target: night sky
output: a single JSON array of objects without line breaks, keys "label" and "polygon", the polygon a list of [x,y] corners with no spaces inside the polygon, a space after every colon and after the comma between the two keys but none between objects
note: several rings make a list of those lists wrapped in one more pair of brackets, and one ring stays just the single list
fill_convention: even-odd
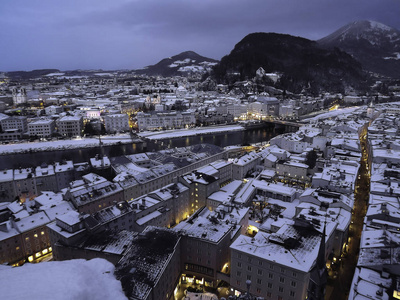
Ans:
[{"label": "night sky", "polygon": [[324,37],[348,23],[358,20],[373,20],[400,29],[400,0],[138,0],[2,0],[0,4],[0,70],[5,71],[53,68],[62,70],[85,69],[133,69],[156,63],[161,59],[188,50],[192,50],[204,56],[219,59],[230,52],[236,43],[249,33],[256,32],[272,32],[285,33],[315,40]]}]

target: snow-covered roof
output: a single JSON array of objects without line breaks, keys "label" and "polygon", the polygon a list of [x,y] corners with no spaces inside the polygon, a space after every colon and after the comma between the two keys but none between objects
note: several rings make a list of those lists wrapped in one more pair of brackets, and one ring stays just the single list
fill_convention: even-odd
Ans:
[{"label": "snow-covered roof", "polygon": [[32,215],[19,220],[15,222],[15,225],[21,233],[26,232],[33,229],[38,227],[43,226],[50,222],[50,220],[44,212],[39,212]]},{"label": "snow-covered roof", "polygon": [[139,235],[133,240],[132,245],[127,252],[117,264],[115,274],[118,279],[125,278],[122,281],[123,288],[129,299],[146,299],[157,282],[164,273],[169,261],[174,254],[180,237],[175,232],[163,228],[147,227],[143,233]]},{"label": "snow-covered roof", "polygon": [[233,229],[233,226],[230,224],[226,224],[226,222],[220,222],[217,220],[213,222],[207,217],[211,212],[206,209],[203,209],[203,215],[199,215],[194,217],[195,218],[190,218],[190,222],[186,221],[180,223],[173,229],[176,231],[181,231],[191,237],[205,240],[216,243],[219,243],[221,239]]},{"label": "snow-covered roof", "polygon": [[35,203],[39,206],[50,207],[53,205],[56,205],[62,202],[63,200],[63,194],[61,193],[55,193],[51,191],[41,191],[42,194],[38,196],[34,199]]},{"label": "snow-covered roof", "polygon": [[261,259],[297,270],[303,272],[309,272],[313,266],[318,254],[321,236],[318,232],[310,231],[307,236],[302,235],[294,226],[286,224],[273,234],[269,234],[259,231],[254,238],[242,235],[235,240],[230,247],[231,249],[252,255]]},{"label": "snow-covered roof", "polygon": [[70,203],[71,202],[62,201],[64,202],[61,202],[56,205],[43,209],[43,207],[41,207],[41,210],[44,211],[51,221],[55,220],[55,218],[64,214],[68,212],[73,211],[75,210]]},{"label": "snow-covered roof", "polygon": [[[0,223],[0,241],[3,241],[12,237],[20,234],[18,230],[12,225],[11,221],[6,221],[2,223]],[[1,265],[0,267],[1,269]]]},{"label": "snow-covered roof", "polygon": [[[76,260],[58,261],[54,261],[37,264],[29,264],[16,268],[0,265],[0,280],[2,283],[2,298],[7,299],[48,299],[50,295],[57,295],[56,298],[61,300],[74,299],[93,299],[116,300],[127,300],[121,287],[121,283],[114,277],[114,265],[104,259],[97,258],[90,260],[80,259]],[[21,278],[29,278],[22,286],[20,282]]]},{"label": "snow-covered roof", "polygon": [[79,213],[73,210],[57,216],[56,217],[57,219],[66,224],[70,226],[72,226],[81,222]]},{"label": "snow-covered roof", "polygon": [[12,181],[13,179],[13,169],[7,169],[9,170],[4,170],[0,171],[0,182],[5,182]]},{"label": "snow-covered roof", "polygon": [[150,221],[159,217],[159,216],[163,214],[157,210],[155,211],[150,213],[143,217],[136,220],[136,223],[141,226],[146,223]]},{"label": "snow-covered roof", "polygon": [[222,187],[221,186],[221,191],[223,191],[229,193],[229,194],[233,194],[237,193],[239,189],[243,183],[241,180],[233,180],[228,184]]}]

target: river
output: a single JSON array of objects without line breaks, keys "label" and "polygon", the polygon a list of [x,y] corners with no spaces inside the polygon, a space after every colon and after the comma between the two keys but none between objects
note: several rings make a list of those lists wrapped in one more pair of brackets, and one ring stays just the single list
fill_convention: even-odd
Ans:
[{"label": "river", "polygon": [[[139,153],[149,151],[156,151],[168,148],[183,147],[203,143],[207,143],[216,145],[222,147],[233,145],[243,145],[268,141],[273,137],[283,132],[276,132],[273,128],[265,127],[266,128],[251,129],[240,131],[225,132],[193,136],[167,139],[156,141],[147,141],[146,147],[142,143],[124,144],[108,146],[103,146],[103,150],[104,154],[110,157]],[[70,150],[63,150],[38,152],[4,155],[0,156],[0,170],[23,167],[34,167],[39,166],[44,163],[49,164],[56,162],[60,162],[64,160],[72,160],[74,163],[87,162],[97,154],[100,154],[100,148],[85,148]]]}]

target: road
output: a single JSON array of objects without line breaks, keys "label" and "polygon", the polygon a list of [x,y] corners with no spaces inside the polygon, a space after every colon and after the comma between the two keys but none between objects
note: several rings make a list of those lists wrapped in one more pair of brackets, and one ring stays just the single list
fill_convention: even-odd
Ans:
[{"label": "road", "polygon": [[363,222],[366,213],[369,196],[370,178],[368,167],[368,152],[366,148],[365,136],[360,139],[361,145],[362,157],[354,195],[355,200],[349,233],[349,241],[348,252],[346,256],[342,258],[342,266],[338,271],[337,278],[329,278],[328,281],[326,299],[329,300],[343,300],[347,299],[358,258],[361,233],[362,232]]}]

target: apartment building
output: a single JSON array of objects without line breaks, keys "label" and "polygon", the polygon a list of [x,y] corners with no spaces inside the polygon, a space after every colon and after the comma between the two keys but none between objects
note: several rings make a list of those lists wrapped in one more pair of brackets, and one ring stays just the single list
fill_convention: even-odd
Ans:
[{"label": "apartment building", "polygon": [[[110,182],[103,178],[95,174],[89,174],[84,176],[84,182],[82,185],[72,188],[67,191],[65,195],[65,199],[71,201],[78,211],[79,212],[89,213],[94,213],[104,208],[113,205],[115,201],[117,203],[123,201],[123,190],[118,184]],[[92,178],[89,181],[88,178]]]},{"label": "apartment building", "polygon": [[105,127],[107,133],[126,132],[130,130],[129,119],[129,115],[127,114],[111,114],[109,115],[105,115],[103,119],[104,119]]},{"label": "apartment building", "polygon": [[60,118],[56,121],[57,129],[60,135],[69,137],[80,136],[82,135],[84,127],[83,122],[83,117],[81,116],[65,116]]},{"label": "apartment building", "polygon": [[39,119],[28,124],[28,128],[29,134],[32,137],[50,137],[54,133],[56,128],[56,124],[54,120],[48,119]]},{"label": "apartment building", "polygon": [[216,287],[220,279],[229,272],[230,258],[229,246],[231,242],[232,232],[240,228],[240,226],[236,226],[228,222],[224,222],[215,217],[210,215],[210,212],[206,207],[184,222],[182,222],[172,229],[182,233],[181,258],[181,266],[182,274],[181,281],[185,283],[193,283],[211,287]]},{"label": "apartment building", "polygon": [[[316,263],[321,247],[321,233],[309,229],[307,235],[304,234],[304,228],[300,228],[290,225],[285,225],[276,233],[270,234],[259,232],[253,237],[244,236],[242,235],[232,243],[230,247],[231,251],[231,264],[230,283],[231,287],[241,293],[245,292],[247,288],[246,283],[247,279],[251,281],[250,291],[254,296],[263,297],[267,299],[277,299],[281,300],[294,299],[321,299],[321,291],[314,278],[313,269],[317,266],[321,267]],[[327,276],[325,271],[320,274],[325,277]],[[323,284],[323,277],[319,283]],[[321,269],[325,270],[323,264]]]},{"label": "apartment building", "polygon": [[183,128],[187,125],[192,125],[196,123],[195,117],[193,112],[179,112],[161,113],[151,114],[140,112],[137,115],[137,122],[139,130],[151,130],[163,128],[171,129],[176,128]]},{"label": "apartment building", "polygon": [[1,127],[3,131],[13,130],[17,130],[19,132],[25,132],[28,130],[28,126],[27,117],[23,116],[9,116],[11,117],[4,118],[0,120]]}]

